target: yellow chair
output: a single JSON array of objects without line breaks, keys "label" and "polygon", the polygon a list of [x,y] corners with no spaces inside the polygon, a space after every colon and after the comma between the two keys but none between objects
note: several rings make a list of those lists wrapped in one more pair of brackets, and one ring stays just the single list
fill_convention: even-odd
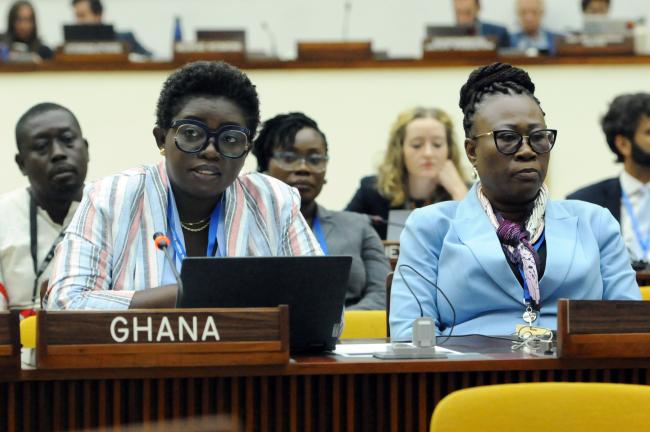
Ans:
[{"label": "yellow chair", "polygon": [[386,338],[386,312],[383,310],[350,310],[344,312],[344,329],[339,339],[357,339],[382,338]]},{"label": "yellow chair", "polygon": [[28,317],[24,319],[20,322],[20,337],[21,345],[26,348],[35,348],[36,346],[37,317],[38,316],[33,315]]},{"label": "yellow chair", "polygon": [[445,397],[437,406],[432,417],[431,432],[456,432],[473,431],[490,432],[544,430],[570,432],[576,431],[603,432],[621,431],[630,432],[647,432],[650,428],[650,386],[626,384],[594,383],[570,383],[556,382],[495,385],[460,390]]},{"label": "yellow chair", "polygon": [[650,286],[642,286],[640,288],[642,299],[647,301],[650,300]]}]

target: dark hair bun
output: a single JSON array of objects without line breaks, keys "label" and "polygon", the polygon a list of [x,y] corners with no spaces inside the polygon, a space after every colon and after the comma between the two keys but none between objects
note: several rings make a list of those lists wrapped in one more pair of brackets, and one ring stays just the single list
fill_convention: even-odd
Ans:
[{"label": "dark hair bun", "polygon": [[480,93],[496,84],[511,83],[515,84],[526,90],[531,94],[534,94],[535,86],[527,72],[521,69],[505,63],[495,63],[478,68],[471,72],[467,81],[461,88],[459,106],[464,111],[472,99],[473,94]]}]

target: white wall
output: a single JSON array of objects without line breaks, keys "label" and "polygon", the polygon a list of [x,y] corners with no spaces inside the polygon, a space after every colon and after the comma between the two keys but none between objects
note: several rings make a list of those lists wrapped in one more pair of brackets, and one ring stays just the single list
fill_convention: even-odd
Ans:
[{"label": "white wall", "polygon": [[[361,176],[373,173],[383,153],[389,127],[398,111],[413,105],[435,105],[449,112],[457,125],[461,126],[461,114],[457,104],[459,89],[472,68],[443,68],[385,70],[381,69],[339,70],[252,71],[248,74],[259,89],[263,118],[291,110],[302,110],[316,119],[328,136],[332,161],[328,169],[328,183],[318,201],[334,209],[341,209],[351,197]],[[160,159],[152,136],[155,102],[167,72],[131,72],[55,73],[0,73],[0,162],[0,193],[26,184],[12,160],[15,150],[13,132],[16,119],[32,104],[46,100],[62,103],[77,113],[84,133],[89,140],[91,160],[89,179],[95,179],[141,163],[149,163]],[[549,180],[553,197],[560,198],[581,185],[618,173],[620,166],[612,162],[614,158],[606,146],[598,121],[613,97],[621,92],[650,91],[650,65],[615,66],[539,66],[527,68],[537,86],[537,93],[547,114],[548,125],[559,130],[558,142],[552,153]],[[247,169],[255,169],[252,156],[247,163]],[[458,139],[463,135],[458,127]]]},{"label": "white wall", "polygon": [[[426,24],[453,23],[451,0],[183,0],[104,0],[106,21],[115,23],[118,29],[134,31],[141,42],[155,52],[156,56],[168,59],[171,55],[173,16],[181,16],[185,39],[192,40],[197,28],[242,28],[246,30],[249,46],[252,50],[270,51],[269,38],[260,24],[266,22],[277,39],[278,54],[285,58],[294,57],[296,40],[340,39],[342,35],[344,3],[350,1],[350,38],[371,39],[376,49],[387,50],[392,56],[418,56]],[[42,37],[49,44],[56,46],[62,42],[62,24],[73,22],[71,0],[32,0],[37,10]],[[546,25],[553,30],[562,31],[581,27],[580,0],[546,0]],[[514,0],[483,0],[483,19],[503,23],[513,30],[517,28],[514,12]],[[628,18],[643,16],[650,22],[650,3],[646,0],[613,0],[611,16]],[[0,16],[5,17],[12,1],[0,0]],[[0,30],[6,25],[3,17]]]}]

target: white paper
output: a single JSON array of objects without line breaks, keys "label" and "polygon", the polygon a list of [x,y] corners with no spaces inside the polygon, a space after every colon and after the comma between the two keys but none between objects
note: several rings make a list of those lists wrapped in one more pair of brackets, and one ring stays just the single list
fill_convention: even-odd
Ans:
[{"label": "white paper", "polygon": [[[336,348],[333,352],[334,354],[346,357],[372,357],[372,354],[376,352],[386,352],[392,344],[389,343],[384,343],[380,344],[337,344]],[[443,354],[460,354],[460,352],[454,351],[440,346],[436,346],[436,352]],[[408,345],[413,345],[409,343],[404,343]]]}]

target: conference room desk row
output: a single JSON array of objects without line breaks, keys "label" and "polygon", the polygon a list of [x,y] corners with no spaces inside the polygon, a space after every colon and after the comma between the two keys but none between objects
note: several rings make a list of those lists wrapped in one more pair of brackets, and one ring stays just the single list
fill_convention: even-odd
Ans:
[{"label": "conference room desk row", "polygon": [[[229,416],[239,431],[427,431],[434,407],[446,395],[461,388],[502,383],[564,381],[631,383],[649,384],[650,363],[646,360],[603,359],[575,360],[558,359],[555,355],[534,355],[512,352],[510,341],[479,336],[451,337],[444,346],[468,355],[432,360],[381,360],[370,357],[346,357],[331,355],[296,355],[284,366],[189,368],[144,368],[77,370],[25,370],[0,377],[0,431],[117,430],[124,425],[143,425],[147,431],[157,422],[191,419],[217,415]],[[529,401],[522,401],[527,407],[513,407],[513,416],[534,405]]]},{"label": "conference room desk row", "polygon": [[[497,61],[511,63],[520,66],[598,65],[650,65],[650,55],[623,56],[619,55],[603,56],[575,56],[553,57],[497,56],[493,58],[473,57],[449,52],[441,54],[437,59],[393,58],[361,59],[326,59],[300,60],[258,59],[240,60],[224,57],[224,60],[245,70],[302,69],[399,69],[445,67],[473,67]],[[130,62],[126,56],[120,57],[105,55],[87,55],[70,57],[64,61],[47,61],[40,63],[0,63],[0,72],[14,73],[21,72],[127,71],[161,71],[172,70],[183,65],[189,60],[215,59],[214,55],[206,57],[199,54],[181,61],[174,60],[164,61]]]}]

